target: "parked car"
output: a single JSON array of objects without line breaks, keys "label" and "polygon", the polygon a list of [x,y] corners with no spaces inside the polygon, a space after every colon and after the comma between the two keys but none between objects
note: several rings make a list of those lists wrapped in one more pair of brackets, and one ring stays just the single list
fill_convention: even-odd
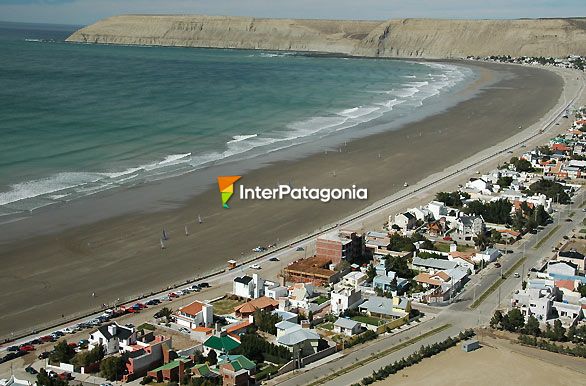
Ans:
[{"label": "parked car", "polygon": [[517,272],[515,272],[514,275],[515,278],[519,278],[520,276],[521,275]]},{"label": "parked car", "polygon": [[28,345],[24,344],[26,345],[21,345],[19,348],[20,351],[29,352],[31,352],[35,350],[34,346],[32,345]]},{"label": "parked car", "polygon": [[30,374],[33,375],[35,375],[39,372],[33,368],[34,367],[29,366],[25,368],[25,371]]},{"label": "parked car", "polygon": [[11,346],[7,348],[7,351],[11,352],[15,352],[18,351],[19,347],[17,346]]},{"label": "parked car", "polygon": [[249,268],[259,270],[261,269],[261,266],[258,264],[253,264],[249,266]]},{"label": "parked car", "polygon": [[209,283],[205,282],[203,282],[199,284],[199,287],[202,288],[207,288],[211,287]]},{"label": "parked car", "polygon": [[304,251],[304,248],[300,246],[296,248],[296,251]]},{"label": "parked car", "polygon": [[196,284],[195,284],[190,287],[192,291],[198,292],[199,290],[200,292],[200,286]]},{"label": "parked car", "polygon": [[58,373],[58,377],[62,380],[72,380],[73,378],[71,374],[72,373],[67,372],[63,372],[59,374]]},{"label": "parked car", "polygon": [[49,357],[51,353],[47,351],[45,351],[43,352],[38,355],[38,359],[45,359]]},{"label": "parked car", "polygon": [[501,266],[501,264],[497,262],[496,264],[495,262],[495,267],[498,268],[502,267]]}]

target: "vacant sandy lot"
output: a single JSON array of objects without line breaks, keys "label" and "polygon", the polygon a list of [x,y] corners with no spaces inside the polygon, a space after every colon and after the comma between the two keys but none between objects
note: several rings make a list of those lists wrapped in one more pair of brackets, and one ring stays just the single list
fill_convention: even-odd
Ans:
[{"label": "vacant sandy lot", "polygon": [[478,350],[470,353],[464,353],[459,346],[442,353],[432,358],[426,359],[420,363],[375,384],[379,386],[388,385],[449,385],[453,386],[464,385],[486,386],[515,384],[520,385],[575,385],[584,384],[586,377],[586,360],[540,351],[534,352],[535,356],[530,356],[534,350],[523,347],[514,347],[504,341],[491,339]]}]

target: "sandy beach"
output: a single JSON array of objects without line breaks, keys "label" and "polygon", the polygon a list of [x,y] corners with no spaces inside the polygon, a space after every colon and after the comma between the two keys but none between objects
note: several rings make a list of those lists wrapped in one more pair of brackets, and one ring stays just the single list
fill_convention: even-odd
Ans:
[{"label": "sandy beach", "polygon": [[[365,207],[402,189],[404,182],[414,184],[514,135],[537,121],[555,106],[561,93],[563,82],[559,76],[544,69],[488,64],[473,64],[481,67],[484,75],[474,86],[481,88],[476,96],[432,117],[407,125],[400,130],[387,132],[349,142],[341,150],[312,155],[300,160],[275,162],[243,175],[246,185],[275,186],[278,182],[291,181],[295,186],[330,187],[347,187],[353,184],[369,189],[369,201],[339,201],[326,204],[309,201],[240,201],[234,196],[229,210],[222,209],[217,188],[211,184],[216,175],[209,175],[205,189],[186,178],[173,187],[189,192],[205,191],[182,202],[169,202],[169,208],[155,213],[137,210],[132,214],[103,220],[45,236],[28,238],[1,245],[0,337],[28,330],[49,321],[56,321],[115,301],[150,292],[184,280],[198,277],[225,266],[226,260],[248,255],[253,247],[287,240],[311,232]],[[140,207],[141,195],[131,191],[109,198],[115,205]],[[100,213],[102,200],[87,200],[85,210]],[[161,250],[159,241],[162,225],[170,234],[165,250]],[[204,224],[197,224],[198,213],[204,216]],[[56,227],[65,220],[53,217]],[[186,237],[183,230],[187,223],[190,235]],[[0,229],[24,225],[5,224]],[[499,79],[494,85],[489,79]],[[231,174],[227,164],[225,174]]]}]

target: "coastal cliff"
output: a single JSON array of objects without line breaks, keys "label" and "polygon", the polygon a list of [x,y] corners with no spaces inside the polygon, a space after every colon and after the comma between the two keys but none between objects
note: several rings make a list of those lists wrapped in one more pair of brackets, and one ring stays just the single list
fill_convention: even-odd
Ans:
[{"label": "coastal cliff", "polygon": [[334,53],[359,56],[381,57],[456,58],[471,55],[552,56],[559,57],[573,54],[586,55],[586,19],[467,20],[403,19],[383,21],[313,20],[285,19],[260,19],[249,17],[154,15],[123,15],[108,18],[76,31],[66,40],[70,42],[89,43],[143,45],[301,51]]}]

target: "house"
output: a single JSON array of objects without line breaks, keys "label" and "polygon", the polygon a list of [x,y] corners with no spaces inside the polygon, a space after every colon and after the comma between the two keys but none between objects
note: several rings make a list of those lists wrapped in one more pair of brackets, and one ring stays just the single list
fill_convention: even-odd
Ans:
[{"label": "house", "polygon": [[318,285],[327,285],[338,280],[339,274],[330,268],[332,264],[332,258],[313,256],[308,258],[298,260],[285,267],[283,271],[285,280],[289,282],[302,283],[312,283]]},{"label": "house", "polygon": [[337,333],[346,335],[351,336],[358,334],[361,330],[361,326],[359,322],[350,319],[344,318],[338,318],[334,324],[333,331]]},{"label": "house", "polygon": [[414,257],[411,264],[413,269],[421,271],[426,271],[432,273],[436,271],[441,270],[452,269],[459,265],[458,263],[448,260],[434,258],[430,258],[424,259],[418,257]]},{"label": "house", "polygon": [[299,329],[302,327],[298,324],[287,321],[281,321],[275,324],[275,325],[277,332],[276,336],[279,338],[284,335],[297,329]]},{"label": "house", "polygon": [[297,323],[298,319],[298,315],[297,314],[292,312],[279,309],[276,310],[272,311],[273,316],[274,315],[278,315],[283,321],[288,321],[293,323]]},{"label": "house", "polygon": [[336,315],[343,314],[346,310],[355,308],[361,303],[362,299],[362,295],[361,290],[354,287],[347,287],[339,285],[336,285],[334,289],[331,293],[331,298],[330,302],[331,306],[331,312]]},{"label": "house", "polygon": [[531,315],[544,322],[548,319],[551,314],[554,300],[556,298],[557,290],[552,281],[533,279],[527,282],[526,290],[518,290],[513,295],[512,302],[512,306],[518,308],[526,319]]},{"label": "house", "polygon": [[415,228],[416,226],[417,220],[415,216],[409,212],[405,212],[403,213],[397,214],[394,219],[394,224],[395,224],[399,227],[404,230],[411,230]]},{"label": "house", "polygon": [[315,353],[318,351],[318,347],[320,336],[313,330],[302,328],[288,332],[277,339],[277,344],[287,347],[292,353],[294,358],[301,358]]},{"label": "house", "polygon": [[572,276],[576,275],[577,271],[577,265],[570,262],[560,261],[549,261],[547,267],[547,274],[550,276]]},{"label": "house", "polygon": [[26,380],[17,379],[14,375],[11,375],[11,377],[7,379],[0,379],[0,386],[31,386],[34,384]]},{"label": "house", "polygon": [[432,215],[434,220],[438,220],[442,217],[443,217],[447,216],[449,212],[448,208],[444,203],[436,201],[432,201],[427,205],[427,209],[429,210]]},{"label": "house", "polygon": [[574,325],[584,317],[584,312],[580,304],[572,304],[563,302],[553,301],[553,309],[555,309],[557,313],[558,317],[564,326],[568,327]]},{"label": "house", "polygon": [[259,298],[251,300],[234,308],[235,313],[237,317],[247,317],[253,314],[258,310],[262,310],[271,311],[275,309],[279,306],[279,301],[264,296]]},{"label": "house", "polygon": [[151,377],[158,382],[168,381],[171,382],[178,382],[180,379],[180,374],[185,374],[185,369],[191,367],[192,363],[190,358],[184,357],[179,357],[169,361],[161,366],[149,371],[148,371],[147,375]]},{"label": "house", "polygon": [[204,355],[208,355],[212,350],[215,351],[218,356],[226,354],[240,346],[239,340],[235,337],[224,332],[220,332],[209,337],[203,344],[203,351]]},{"label": "house", "polygon": [[342,260],[351,261],[361,256],[364,251],[364,238],[356,232],[349,230],[341,230],[337,231],[333,231],[317,238],[316,245],[316,257],[328,259],[335,265],[339,264]]},{"label": "house", "polygon": [[457,263],[460,267],[466,268],[472,275],[475,271],[475,265],[473,259],[476,253],[472,252],[463,252],[453,251],[448,254],[449,260]]},{"label": "house", "polygon": [[225,355],[220,357],[216,367],[217,371],[222,379],[221,384],[225,386],[243,386],[254,385],[255,383],[253,376],[256,371],[256,364],[243,355]]},{"label": "house", "polygon": [[199,326],[209,327],[213,325],[213,305],[198,301],[195,301],[190,304],[179,308],[177,312],[174,314],[177,324],[191,329],[195,328]]},{"label": "house", "polygon": [[472,240],[472,238],[479,234],[485,232],[485,224],[484,220],[481,216],[467,215],[463,215],[458,218],[456,222],[458,235],[468,241]]},{"label": "house", "polygon": [[286,297],[288,294],[288,288],[284,286],[276,285],[268,287],[265,290],[265,296],[276,300],[281,297]]},{"label": "house", "polygon": [[366,273],[359,271],[352,271],[342,277],[341,282],[344,285],[350,287],[356,288],[367,280],[367,277]]},{"label": "house", "polygon": [[224,331],[228,334],[234,336],[234,335],[239,336],[246,333],[248,329],[253,323],[249,320],[244,320],[244,321],[233,323],[227,326],[223,327],[222,326],[222,331]]},{"label": "house", "polygon": [[399,293],[403,293],[407,288],[409,281],[405,279],[396,277],[396,273],[391,271],[392,275],[377,275],[373,280],[373,288],[377,289],[377,288],[384,292],[391,292],[395,297]]},{"label": "house", "polygon": [[191,366],[190,373],[191,371],[191,376],[197,378],[216,378],[220,375],[219,374],[212,370],[207,363],[205,364],[197,364],[192,367]]},{"label": "house", "polygon": [[314,286],[308,283],[295,283],[291,288],[289,292],[289,300],[293,308],[294,307],[301,308],[309,310],[310,308],[311,299],[315,297]]},{"label": "house", "polygon": [[483,194],[489,194],[492,192],[493,188],[492,183],[488,181],[483,178],[471,178],[466,184],[466,188],[473,189],[478,191]]},{"label": "house", "polygon": [[411,301],[405,297],[396,297],[390,298],[375,296],[373,296],[359,306],[360,311],[370,316],[388,318],[396,319],[408,316],[411,310]]},{"label": "house", "polygon": [[484,262],[484,263],[488,263],[496,261],[497,259],[501,254],[499,250],[495,248],[488,248],[483,251],[479,252],[477,252],[472,258],[472,260],[477,263]]},{"label": "house", "polygon": [[235,277],[233,281],[233,294],[238,296],[251,299],[255,299],[265,295],[264,284],[264,280],[258,276],[259,275],[254,273],[252,277],[247,275]]},{"label": "house", "polygon": [[445,217],[442,217],[438,220],[427,223],[427,230],[430,236],[433,237],[443,237],[448,230],[448,227],[447,222]]},{"label": "house", "polygon": [[99,345],[103,347],[107,355],[117,353],[124,351],[131,351],[130,347],[136,344],[137,340],[137,331],[132,327],[122,326],[115,322],[108,324],[100,327],[89,335],[89,342],[88,346],[90,350]]},{"label": "house", "polygon": [[126,382],[134,380],[145,376],[149,370],[154,367],[162,365],[164,360],[164,352],[172,349],[172,339],[161,336],[156,336],[153,341],[146,343],[138,341],[135,347],[132,347],[131,351],[127,353],[128,358],[125,364],[126,372],[123,377],[123,381]]},{"label": "house", "polygon": [[561,261],[569,262],[575,264],[582,273],[585,269],[586,261],[585,255],[579,252],[575,249],[563,250],[559,252],[556,260]]}]

